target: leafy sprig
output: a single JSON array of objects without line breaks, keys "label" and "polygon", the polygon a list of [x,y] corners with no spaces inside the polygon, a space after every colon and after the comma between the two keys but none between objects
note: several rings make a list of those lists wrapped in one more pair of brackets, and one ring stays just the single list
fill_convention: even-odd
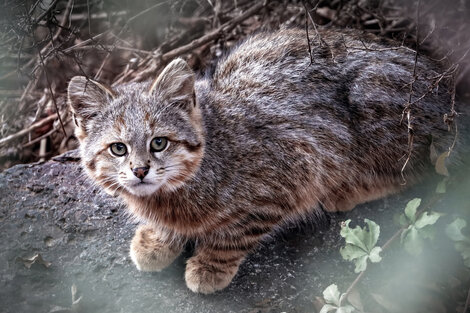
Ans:
[{"label": "leafy sprig", "polygon": [[417,255],[421,253],[423,249],[423,239],[427,238],[432,239],[434,236],[434,228],[432,227],[437,221],[440,218],[441,214],[436,212],[426,212],[419,214],[417,210],[421,203],[421,199],[415,198],[407,203],[404,213],[398,217],[398,222],[402,227],[406,227],[401,234],[400,241],[407,252],[413,255]]},{"label": "leafy sprig", "polygon": [[367,261],[369,260],[374,263],[380,262],[382,258],[380,257],[381,248],[376,246],[377,241],[380,234],[380,226],[371,220],[365,219],[364,221],[368,226],[363,228],[357,226],[353,228],[348,227],[351,220],[344,222],[340,233],[346,242],[346,246],[340,249],[343,259],[354,262],[355,266],[355,272],[358,273],[364,271],[367,267]]}]

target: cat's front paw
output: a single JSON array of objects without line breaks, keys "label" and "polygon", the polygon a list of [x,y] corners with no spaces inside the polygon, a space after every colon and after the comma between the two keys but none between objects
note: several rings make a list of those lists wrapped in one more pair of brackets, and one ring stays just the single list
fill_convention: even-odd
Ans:
[{"label": "cat's front paw", "polygon": [[188,260],[186,267],[185,276],[186,284],[189,289],[197,293],[210,294],[223,289],[228,286],[237,272],[239,267],[239,262],[232,263],[232,264],[216,263],[211,264],[206,262],[197,256],[194,256]]},{"label": "cat's front paw", "polygon": [[160,237],[153,228],[147,225],[141,225],[136,231],[131,243],[130,252],[131,258],[139,271],[159,271],[171,264],[174,260],[182,251],[182,245],[178,245],[176,244],[170,245],[161,240]]}]

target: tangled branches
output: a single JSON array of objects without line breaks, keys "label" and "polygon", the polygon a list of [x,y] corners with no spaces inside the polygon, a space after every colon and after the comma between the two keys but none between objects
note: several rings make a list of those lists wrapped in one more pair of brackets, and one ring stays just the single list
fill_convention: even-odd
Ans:
[{"label": "tangled branches", "polygon": [[[448,70],[435,82],[435,89],[443,78],[453,77],[458,95],[460,87],[468,83],[469,69],[466,52],[470,45],[470,40],[464,31],[469,25],[470,2],[453,0],[451,5],[437,0],[422,2],[420,6],[421,23],[413,15],[412,4],[401,0],[355,0],[347,1],[301,0],[265,1],[243,0],[224,1],[183,0],[173,1],[157,0],[149,6],[144,2],[134,2],[132,8],[124,1],[111,4],[101,0],[5,0],[1,6],[0,41],[2,45],[0,83],[0,169],[17,163],[43,160],[76,147],[71,120],[68,114],[65,93],[67,81],[75,75],[83,75],[112,84],[133,81],[143,81],[155,76],[173,57],[184,56],[195,70],[203,70],[225,50],[250,33],[282,27],[305,26],[312,36],[307,37],[310,45],[322,44],[316,27],[355,27],[401,41],[403,50],[419,48],[419,53],[429,54],[443,63]],[[423,95],[415,95],[404,107],[405,117],[412,113],[412,107]],[[454,120],[456,113],[452,105],[445,121],[450,124]],[[419,25],[422,39],[418,40],[415,29]],[[371,49],[365,45],[347,49]],[[408,125],[412,127],[412,115]]]}]

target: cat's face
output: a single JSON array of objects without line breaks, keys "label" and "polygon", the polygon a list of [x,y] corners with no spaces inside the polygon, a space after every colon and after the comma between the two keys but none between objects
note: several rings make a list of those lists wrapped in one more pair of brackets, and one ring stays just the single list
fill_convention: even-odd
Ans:
[{"label": "cat's face", "polygon": [[169,64],[153,84],[145,83],[136,83],[119,87],[113,90],[83,77],[74,77],[68,87],[69,101],[77,120],[78,127],[76,133],[80,141],[82,161],[88,173],[92,177],[109,192],[127,192],[136,196],[150,196],[159,191],[174,191],[191,179],[198,169],[203,155],[204,146],[199,107],[197,105],[194,94],[194,75],[185,62],[179,59]]}]

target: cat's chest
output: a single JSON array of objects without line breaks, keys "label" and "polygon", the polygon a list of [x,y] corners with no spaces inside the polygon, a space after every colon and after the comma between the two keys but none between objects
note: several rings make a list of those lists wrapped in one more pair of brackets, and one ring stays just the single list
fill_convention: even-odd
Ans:
[{"label": "cat's chest", "polygon": [[213,210],[213,207],[218,205],[209,201],[202,203],[194,196],[191,198],[172,196],[174,197],[163,197],[141,198],[126,195],[124,199],[132,213],[152,223],[160,224],[181,234],[188,236],[196,236],[214,231],[225,225],[230,225],[233,221],[233,217],[222,212],[217,213],[217,210]]}]

